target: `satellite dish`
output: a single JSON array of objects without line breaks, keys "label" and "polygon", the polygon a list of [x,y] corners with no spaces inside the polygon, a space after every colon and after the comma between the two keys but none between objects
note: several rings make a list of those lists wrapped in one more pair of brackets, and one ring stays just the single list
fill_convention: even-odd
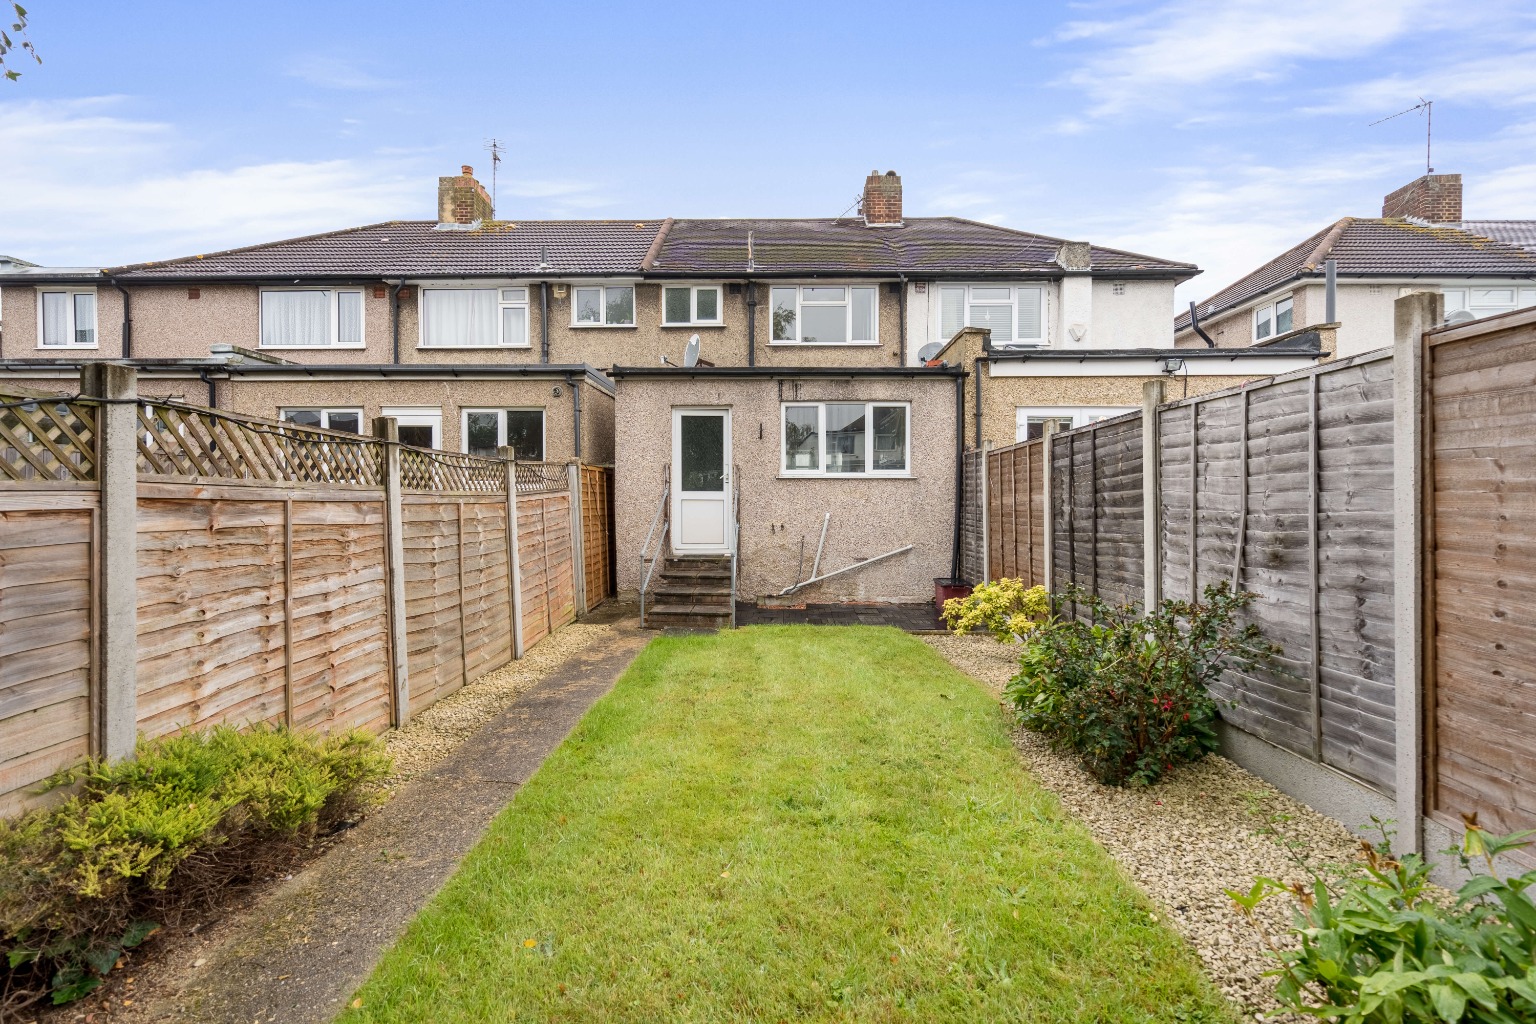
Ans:
[{"label": "satellite dish", "polygon": [[693,334],[687,343],[683,359],[683,367],[691,367],[698,365],[701,347],[701,340],[699,334]]},{"label": "satellite dish", "polygon": [[1446,325],[1452,325],[1466,323],[1476,319],[1475,315],[1468,310],[1458,310],[1451,313],[1447,316],[1445,321]]},{"label": "satellite dish", "polygon": [[918,357],[921,362],[926,363],[936,357],[943,349],[945,343],[939,342],[931,342],[919,348]]}]

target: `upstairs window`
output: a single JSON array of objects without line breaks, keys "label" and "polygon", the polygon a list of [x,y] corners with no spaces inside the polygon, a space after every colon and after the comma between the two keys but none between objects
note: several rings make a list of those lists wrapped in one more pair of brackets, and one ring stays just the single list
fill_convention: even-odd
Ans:
[{"label": "upstairs window", "polygon": [[529,334],[529,290],[525,287],[475,288],[433,288],[421,290],[421,345],[425,348],[531,348]]},{"label": "upstairs window", "polygon": [[871,286],[805,285],[772,287],[770,296],[772,315],[772,342],[818,344],[878,344],[877,305],[878,288]]},{"label": "upstairs window", "polygon": [[39,293],[39,348],[97,348],[96,321],[96,296],[94,290],[44,290]]},{"label": "upstairs window", "polygon": [[260,292],[260,345],[265,348],[361,347],[363,343],[363,294],[361,290],[345,289],[273,289]]},{"label": "upstairs window", "polygon": [[947,342],[964,327],[989,329],[991,344],[995,346],[1044,344],[1045,340],[1043,328],[1043,288],[1035,285],[978,285],[945,285],[939,288],[940,341]]},{"label": "upstairs window", "polygon": [[783,474],[796,476],[905,475],[910,471],[909,406],[904,403],[792,403],[783,405]]},{"label": "upstairs window", "polygon": [[663,324],[669,326],[700,325],[717,325],[722,322],[719,286],[705,286],[664,286],[663,291]]},{"label": "upstairs window", "polygon": [[1254,311],[1254,341],[1262,340],[1287,333],[1292,330],[1293,320],[1293,301],[1290,296],[1270,304],[1265,304]]},{"label": "upstairs window", "polygon": [[635,322],[635,298],[633,285],[618,286],[582,286],[573,289],[573,326],[633,326]]}]

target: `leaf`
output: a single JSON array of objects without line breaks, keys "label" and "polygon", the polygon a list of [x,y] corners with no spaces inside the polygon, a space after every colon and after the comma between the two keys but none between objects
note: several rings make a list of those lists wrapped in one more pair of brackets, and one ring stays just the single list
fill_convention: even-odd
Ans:
[{"label": "leaf", "polygon": [[39,955],[39,951],[15,946],[8,954],[8,965],[13,970],[21,965],[35,961]]},{"label": "leaf", "polygon": [[1479,974],[1471,973],[1461,973],[1453,976],[1451,980],[1470,996],[1474,1001],[1488,1009],[1493,1009],[1497,1003],[1497,997],[1492,987],[1486,978]]},{"label": "leaf", "polygon": [[135,948],[147,939],[159,929],[158,923],[148,920],[140,920],[130,924],[120,940],[122,948]]},{"label": "leaf", "polygon": [[85,960],[102,975],[108,974],[117,963],[121,956],[122,951],[121,947],[114,944],[89,950],[85,954]]},{"label": "leaf", "polygon": [[1430,998],[1439,1017],[1448,1024],[1455,1024],[1460,1021],[1465,1011],[1467,999],[1463,992],[1450,984],[1436,984],[1429,987]]}]

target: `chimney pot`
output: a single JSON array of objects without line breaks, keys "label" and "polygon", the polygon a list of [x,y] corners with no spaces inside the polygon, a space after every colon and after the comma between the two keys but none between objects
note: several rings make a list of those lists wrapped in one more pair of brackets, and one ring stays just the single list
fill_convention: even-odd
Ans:
[{"label": "chimney pot", "polygon": [[468,165],[461,165],[461,175],[467,177],[473,177],[474,171],[472,166]]},{"label": "chimney pot", "polygon": [[1381,216],[1385,218],[1416,218],[1435,223],[1459,223],[1462,219],[1462,183],[1460,174],[1427,174],[1418,178],[1384,197]]},{"label": "chimney pot", "polygon": [[866,180],[863,192],[861,207],[866,226],[899,226],[902,222],[903,211],[901,178],[892,170],[883,175],[876,169],[871,171]]}]

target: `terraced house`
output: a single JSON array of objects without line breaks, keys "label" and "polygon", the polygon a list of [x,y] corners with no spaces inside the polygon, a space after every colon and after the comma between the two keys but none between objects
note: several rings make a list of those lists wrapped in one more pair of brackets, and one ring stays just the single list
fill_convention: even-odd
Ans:
[{"label": "terraced house", "polygon": [[[950,217],[905,217],[899,176],[870,173],[858,215],[831,219],[672,219],[538,222],[496,218],[486,191],[468,168],[439,180],[436,220],[388,222],[192,257],[104,269],[0,268],[0,373],[72,388],[68,377],[83,360],[122,359],[139,366],[143,392],[316,426],[362,432],[378,415],[396,418],[404,442],[486,454],[510,444],[521,458],[615,464],[619,587],[653,587],[661,617],[717,616],[715,559],[727,558],[741,598],[907,600],[931,596],[933,578],[953,574],[957,461],[963,445],[1021,439],[1049,418],[1075,424],[1139,402],[1141,380],[1162,375],[1175,355],[1169,318],[1175,284],[1198,272],[1192,265]],[[1320,354],[1305,344],[1286,354],[1226,351],[1206,387],[1298,366]],[[796,584],[874,559],[867,565],[796,589]]]}]

